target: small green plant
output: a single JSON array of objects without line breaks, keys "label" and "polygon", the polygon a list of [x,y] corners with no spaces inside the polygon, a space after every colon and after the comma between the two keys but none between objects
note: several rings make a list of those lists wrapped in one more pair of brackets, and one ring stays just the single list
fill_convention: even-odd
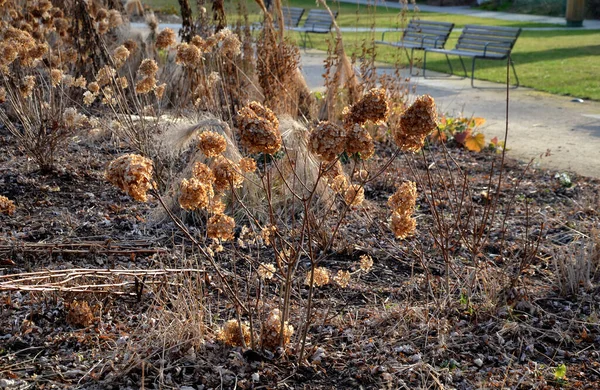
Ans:
[{"label": "small green plant", "polygon": [[555,179],[557,179],[562,188],[571,188],[575,185],[574,184],[571,178],[568,173],[564,172],[560,173],[556,173],[555,175]]}]

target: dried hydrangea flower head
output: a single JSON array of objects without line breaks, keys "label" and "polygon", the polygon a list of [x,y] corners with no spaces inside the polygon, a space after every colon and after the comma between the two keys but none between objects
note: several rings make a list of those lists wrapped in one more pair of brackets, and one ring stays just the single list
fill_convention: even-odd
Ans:
[{"label": "dried hydrangea flower head", "polygon": [[347,128],[347,134],[345,147],[345,151],[350,154],[359,153],[361,159],[365,160],[371,157],[375,151],[375,147],[373,139],[366,128],[360,124],[357,123]]},{"label": "dried hydrangea flower head", "polygon": [[212,170],[205,164],[201,162],[196,162],[193,167],[192,172],[193,176],[203,182],[209,184],[213,184],[215,180],[215,177]]},{"label": "dried hydrangea flower head", "polygon": [[278,309],[274,309],[268,314],[267,318],[263,324],[261,335],[262,346],[269,350],[274,350],[280,346],[288,345],[294,332],[293,326],[286,321],[283,324],[283,333],[282,330],[282,321],[280,312]]},{"label": "dried hydrangea flower head", "polygon": [[4,87],[0,87],[0,104],[6,102],[7,97],[7,93],[5,88]]},{"label": "dried hydrangea flower head", "polygon": [[156,80],[153,76],[149,76],[142,79],[136,83],[135,89],[136,93],[141,94],[146,94],[152,91],[156,86]]},{"label": "dried hydrangea flower head", "polygon": [[198,147],[206,157],[215,157],[222,154],[226,149],[227,143],[225,137],[222,135],[212,131],[203,131],[198,137],[199,142]]},{"label": "dried hydrangea flower head", "polygon": [[105,66],[99,70],[96,76],[96,80],[97,84],[101,87],[106,85],[110,83],[115,78],[116,74],[116,70],[109,66],[107,65]]},{"label": "dried hydrangea flower head", "polygon": [[126,62],[129,57],[131,53],[127,48],[125,45],[119,45],[113,52],[113,56],[116,68],[120,68]]},{"label": "dried hydrangea flower head", "polygon": [[225,28],[214,34],[218,41],[222,42],[220,50],[221,54],[228,56],[235,56],[241,54],[241,43],[237,35],[227,28]]},{"label": "dried hydrangea flower head", "polygon": [[122,15],[121,14],[118,10],[113,9],[108,12],[109,25],[111,29],[114,28],[121,26],[123,23]]},{"label": "dried hydrangea flower head", "polygon": [[190,67],[194,67],[200,65],[203,58],[200,49],[194,45],[191,45],[187,43],[180,43],[177,47],[176,59],[176,63],[179,64]]},{"label": "dried hydrangea flower head", "polygon": [[404,151],[411,151],[415,152],[419,150],[423,147],[426,136],[437,128],[437,111],[434,99],[428,95],[422,95],[401,115],[399,126],[391,130],[392,131],[395,142],[400,149]]},{"label": "dried hydrangea flower head", "polygon": [[346,130],[342,127],[328,121],[321,121],[311,132],[309,136],[308,146],[310,151],[327,161],[333,161],[337,156],[343,152],[346,144]]},{"label": "dried hydrangea flower head", "polygon": [[243,173],[250,173],[256,171],[257,167],[256,161],[253,158],[249,157],[245,157],[240,160],[239,164],[240,168]]},{"label": "dried hydrangea flower head", "polygon": [[157,49],[166,49],[177,44],[177,38],[175,32],[169,28],[165,28],[157,35],[156,44]]},{"label": "dried hydrangea flower head", "polygon": [[347,187],[344,195],[344,199],[346,203],[350,206],[359,206],[363,202],[365,198],[364,193],[364,188],[358,184],[354,184]]},{"label": "dried hydrangea flower head", "polygon": [[28,76],[24,77],[23,82],[20,86],[19,91],[21,95],[24,99],[30,98],[33,92],[34,88],[36,84],[36,80],[34,76]]},{"label": "dried hydrangea flower head", "polygon": [[217,156],[213,162],[212,169],[215,178],[214,185],[215,191],[221,192],[230,188],[231,187],[236,188],[240,188],[245,178],[238,172],[239,168],[230,160],[222,156]]},{"label": "dried hydrangea flower head", "polygon": [[347,271],[339,270],[333,278],[334,280],[340,287],[345,288],[347,287],[350,281],[351,277],[351,275],[349,271]]},{"label": "dried hydrangea flower head", "polygon": [[51,84],[54,88],[55,87],[60,84],[60,83],[63,79],[63,74],[62,70],[54,68],[50,70],[50,74]]},{"label": "dried hydrangea flower head", "polygon": [[237,319],[233,319],[226,322],[217,334],[217,339],[221,341],[230,346],[242,346],[249,345],[251,339],[250,330],[249,326],[245,323],[240,323]]},{"label": "dried hydrangea flower head", "polygon": [[8,198],[4,196],[0,195],[0,213],[3,214],[8,215],[12,215],[16,211],[16,207],[13,201]]},{"label": "dried hydrangea flower head", "polygon": [[360,100],[356,103],[345,113],[343,121],[345,125],[349,126],[353,124],[363,124],[367,121],[378,122],[386,121],[390,110],[385,90],[381,88],[375,88],[366,92]]},{"label": "dried hydrangea flower head", "polygon": [[416,220],[407,214],[402,214],[394,212],[391,219],[391,229],[397,239],[403,239],[414,233],[416,229]]},{"label": "dried hydrangea flower head", "polygon": [[156,74],[159,68],[157,62],[152,59],[144,59],[141,63],[138,69],[138,73],[145,77],[152,77],[156,76]]},{"label": "dried hydrangea flower head", "polygon": [[274,154],[281,148],[282,140],[279,128],[279,121],[273,112],[268,108],[257,102],[253,101],[239,111],[237,119],[237,124],[241,134],[241,142],[243,146],[247,148],[250,153],[256,153],[260,152],[268,154]]},{"label": "dried hydrangea flower head", "polygon": [[69,309],[66,320],[70,325],[80,327],[86,327],[91,325],[95,319],[95,318],[89,305],[86,301],[74,301],[69,304]]},{"label": "dried hydrangea flower head", "polygon": [[393,212],[404,214],[412,214],[416,205],[417,191],[415,182],[408,181],[401,184],[393,195],[389,197],[388,201],[388,205]]},{"label": "dried hydrangea flower head", "polygon": [[153,171],[153,166],[151,160],[142,156],[134,154],[126,154],[112,161],[109,165],[106,171],[105,176],[108,181],[130,195],[133,199],[144,202],[147,201],[147,191],[154,187],[152,179]]},{"label": "dried hydrangea flower head", "polygon": [[87,119],[87,118],[84,114],[80,114],[75,107],[70,107],[65,109],[63,113],[63,121],[64,125],[71,128],[80,127],[84,125]]},{"label": "dried hydrangea flower head", "polygon": [[[326,267],[316,267],[314,270],[313,285],[319,287],[328,284],[330,280],[329,271]],[[311,277],[311,273],[312,272],[308,271],[305,279],[304,284],[305,284],[310,286]]]},{"label": "dried hydrangea flower head", "polygon": [[328,180],[328,184],[331,189],[335,192],[342,195],[345,195],[348,188],[349,187],[349,183],[347,177],[343,174],[339,174],[331,180]]},{"label": "dried hydrangea flower head", "polygon": [[180,192],[179,203],[182,208],[188,210],[204,209],[208,207],[211,199],[214,195],[213,189],[211,185],[196,178],[188,179],[183,179],[180,184]]},{"label": "dried hydrangea flower head", "polygon": [[224,214],[214,214],[209,220],[207,226],[207,234],[209,238],[218,239],[225,241],[230,240],[234,238],[234,233],[235,223],[234,219]]},{"label": "dried hydrangea flower head", "polygon": [[260,263],[257,272],[260,278],[268,280],[272,279],[276,271],[275,265],[271,263]]},{"label": "dried hydrangea flower head", "polygon": [[368,255],[364,254],[359,257],[360,267],[360,268],[363,272],[368,273],[371,269],[373,266],[373,261],[371,257]]}]

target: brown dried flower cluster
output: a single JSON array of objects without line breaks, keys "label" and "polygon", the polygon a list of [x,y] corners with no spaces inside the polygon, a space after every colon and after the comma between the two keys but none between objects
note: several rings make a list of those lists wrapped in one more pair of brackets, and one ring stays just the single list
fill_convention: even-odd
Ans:
[{"label": "brown dried flower cluster", "polygon": [[281,148],[282,140],[279,128],[279,121],[273,112],[268,108],[257,102],[253,101],[241,109],[238,113],[237,123],[241,134],[241,143],[252,153],[262,152],[268,154],[274,154]]},{"label": "brown dried flower cluster", "polygon": [[0,87],[0,104],[6,102],[7,97],[7,93],[5,88],[4,87]]},{"label": "brown dried flower cluster", "polygon": [[347,190],[349,186],[349,183],[347,177],[343,174],[339,174],[331,180],[328,180],[328,184],[331,189],[336,193],[345,195]]},{"label": "brown dried flower cluster", "polygon": [[[115,77],[117,73],[115,69],[107,65],[105,66],[99,70],[96,76],[96,81],[99,87],[105,86],[106,85],[110,83]],[[89,87],[87,88],[91,90]]]},{"label": "brown dried flower cluster", "polygon": [[13,201],[8,198],[4,196],[0,195],[0,212],[1,214],[12,215],[16,211],[16,207]]},{"label": "brown dried flower cluster", "polygon": [[34,88],[36,84],[36,80],[34,76],[28,76],[24,77],[23,82],[20,87],[20,92],[21,96],[25,99],[30,98],[33,92]]},{"label": "brown dried flower cluster", "polygon": [[271,263],[260,263],[257,272],[260,278],[268,280],[272,279],[276,271],[275,265]]},{"label": "brown dried flower cluster", "polygon": [[[319,287],[328,284],[330,280],[330,274],[328,269],[324,267],[316,267],[314,270],[313,285]],[[311,286],[310,285],[311,275],[311,271],[308,271],[305,279],[304,284]]]},{"label": "brown dried flower cluster", "polygon": [[333,278],[334,280],[340,287],[345,288],[347,287],[350,281],[351,277],[351,275],[349,271],[347,271],[339,270]]},{"label": "brown dried flower cluster", "polygon": [[222,156],[218,156],[214,161],[212,166],[212,170],[215,178],[214,185],[216,192],[221,192],[228,189],[232,186],[234,188],[240,188],[245,178],[238,172],[239,168],[230,160]]},{"label": "brown dried flower cluster", "polygon": [[227,143],[225,137],[222,135],[212,131],[203,131],[198,137],[199,140],[198,147],[206,157],[215,157],[222,154],[226,149]]},{"label": "brown dried flower cluster", "polygon": [[208,222],[207,227],[207,234],[209,238],[218,239],[225,241],[230,240],[234,238],[234,233],[235,223],[234,219],[224,214],[216,214],[211,217]]},{"label": "brown dried flower cluster", "polygon": [[51,84],[54,88],[55,87],[60,84],[63,79],[63,74],[62,70],[54,68],[50,70],[50,76]]},{"label": "brown dried flower cluster", "polygon": [[359,257],[360,264],[360,268],[363,272],[368,273],[371,269],[373,266],[373,262],[372,258],[368,255],[364,254]]},{"label": "brown dried flower cluster", "polygon": [[204,209],[208,207],[212,198],[214,195],[212,185],[194,177],[190,179],[183,179],[180,184],[180,192],[179,203],[182,208],[188,210]]},{"label": "brown dried flower cluster", "polygon": [[175,32],[169,28],[165,28],[157,35],[156,44],[157,49],[166,49],[177,44],[177,38]]},{"label": "brown dried flower cluster", "polygon": [[347,187],[344,195],[344,199],[346,203],[350,206],[356,206],[361,205],[365,198],[364,193],[364,189],[361,185],[357,184],[353,184]]},{"label": "brown dried flower cluster", "polygon": [[269,314],[262,327],[261,336],[262,346],[267,349],[274,350],[280,346],[285,346],[290,342],[294,329],[286,320],[283,325],[283,332],[281,332],[282,328],[282,321],[280,311],[277,309],[273,309]]},{"label": "brown dried flower cluster", "polygon": [[401,115],[399,126],[395,127],[392,131],[395,142],[400,149],[404,151],[410,151],[415,152],[419,150],[423,147],[426,138],[431,132],[437,128],[437,112],[434,99],[428,95],[422,95]]},{"label": "brown dried flower cluster", "polygon": [[366,128],[362,125],[357,123],[347,128],[347,134],[345,150],[350,154],[359,153],[361,159],[365,160],[371,157],[375,151],[375,147],[373,139]]},{"label": "brown dried flower cluster", "polygon": [[80,327],[85,327],[90,326],[93,322],[95,318],[89,305],[86,301],[74,301],[69,305],[69,309],[66,320],[70,325]]},{"label": "brown dried flower cluster", "polygon": [[416,205],[417,194],[416,183],[408,181],[401,184],[393,195],[389,197],[388,201],[388,205],[393,212],[397,212],[403,214],[412,214],[413,211]]},{"label": "brown dried flower cluster", "polygon": [[240,160],[239,164],[240,168],[243,173],[250,173],[256,171],[257,167],[256,161],[253,158],[249,157],[245,157]]},{"label": "brown dried flower cluster", "polygon": [[388,200],[388,206],[391,208],[392,212],[391,228],[396,238],[403,239],[412,234],[416,228],[416,221],[411,215],[413,214],[416,203],[417,194],[416,185],[414,182],[404,182]]},{"label": "brown dried flower cluster", "polygon": [[241,54],[241,43],[237,35],[227,28],[221,30],[214,35],[218,41],[222,42],[220,50],[221,54],[228,56],[235,56]]},{"label": "brown dried flower cluster", "polygon": [[144,202],[147,201],[147,191],[153,187],[153,182],[152,178],[153,172],[153,165],[150,159],[134,154],[128,154],[120,157],[112,161],[109,165],[106,171],[105,176],[108,181],[130,195],[133,199]]},{"label": "brown dried flower cluster", "polygon": [[113,52],[113,56],[116,68],[117,67],[118,68],[122,67],[129,57],[131,52],[130,52],[125,45],[119,45]]},{"label": "brown dried flower cluster", "polygon": [[137,82],[135,87],[136,93],[141,94],[146,94],[150,92],[155,89],[156,85],[156,74],[158,70],[158,65],[154,60],[150,59],[144,59],[138,68],[138,72],[143,76],[141,80]]},{"label": "brown dried flower cluster", "polygon": [[185,43],[181,43],[177,46],[176,61],[177,64],[183,64],[184,66],[193,67],[201,65],[202,58],[203,60],[202,54],[199,48],[192,44]]},{"label": "brown dried flower cluster", "polygon": [[199,179],[204,182],[209,184],[213,184],[215,180],[214,174],[211,169],[205,164],[201,162],[196,162],[193,168],[192,173],[195,178]]},{"label": "brown dried flower cluster", "polygon": [[152,77],[156,76],[156,74],[159,68],[157,62],[152,59],[144,59],[141,63],[138,69],[138,71],[142,76],[147,77]]},{"label": "brown dried flower cluster", "polygon": [[226,322],[217,334],[217,339],[221,341],[230,346],[240,346],[249,345],[251,340],[250,327],[245,323],[240,323],[237,319],[233,319]]},{"label": "brown dried flower cluster", "polygon": [[385,121],[387,118],[390,110],[385,90],[381,88],[374,88],[365,93],[361,99],[351,107],[344,117],[344,124],[363,124],[368,121],[377,122]]},{"label": "brown dried flower cluster", "polygon": [[346,130],[339,126],[328,121],[321,121],[311,132],[309,137],[308,146],[310,151],[325,160],[330,161],[334,160],[337,156],[343,152],[346,145]]},{"label": "brown dried flower cluster", "polygon": [[79,127],[83,126],[86,122],[87,118],[84,114],[80,114],[75,107],[68,107],[63,113],[63,122],[66,127],[73,128]]}]

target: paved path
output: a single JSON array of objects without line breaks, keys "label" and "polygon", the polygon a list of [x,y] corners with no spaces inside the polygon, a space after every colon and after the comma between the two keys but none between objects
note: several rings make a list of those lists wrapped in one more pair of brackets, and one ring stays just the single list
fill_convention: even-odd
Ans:
[{"label": "paved path", "polygon": [[[527,161],[534,157],[537,166],[564,171],[573,171],[586,176],[600,177],[600,102],[587,101],[583,103],[572,102],[572,97],[557,96],[522,87],[510,90],[509,107],[509,136],[507,145],[510,156]],[[503,139],[505,126],[506,90],[501,84],[475,80],[477,88],[471,88],[469,79],[460,79],[456,77],[429,79],[429,70],[427,79],[412,77],[410,83],[416,87],[416,94],[429,94],[435,98],[439,111],[452,114],[462,113],[465,117],[478,116],[486,118],[486,123],[481,129],[488,140],[495,136]],[[310,88],[314,90],[323,90],[322,76],[325,53],[311,50],[302,54],[303,72]],[[378,72],[392,72],[390,65],[382,64]]]},{"label": "paved path", "polygon": [[[475,17],[496,19],[523,22],[542,23],[555,24],[559,26],[566,26],[566,21],[564,17],[554,17],[535,15],[488,11],[476,9],[469,6],[446,6],[442,7],[438,6],[422,5],[415,5],[420,11],[466,15]],[[398,2],[387,1],[357,0],[337,0],[341,2],[366,5],[375,5],[379,7],[394,8],[401,9],[406,6],[411,10],[415,7],[411,4],[405,5]],[[600,20],[584,20],[582,28],[568,28],[571,29],[600,29]]]}]

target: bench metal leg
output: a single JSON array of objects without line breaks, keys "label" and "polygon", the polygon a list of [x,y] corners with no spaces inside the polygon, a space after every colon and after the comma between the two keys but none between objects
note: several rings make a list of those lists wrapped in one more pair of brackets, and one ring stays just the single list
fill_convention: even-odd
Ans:
[{"label": "bench metal leg", "polygon": [[[520,84],[512,59],[509,57],[507,60],[511,67],[513,71],[515,78],[516,83],[513,88],[518,88]],[[473,57],[472,65],[471,82],[471,88],[475,88],[474,84],[474,80],[475,66],[476,57]]]},{"label": "bench metal leg", "polygon": [[472,64],[471,82],[471,87],[474,88],[474,81],[475,65],[476,57],[473,57]]},{"label": "bench metal leg", "polygon": [[[446,76],[439,76],[442,77],[452,77],[453,75],[453,68],[447,54],[445,54],[447,62],[449,66],[450,73]],[[424,50],[423,69],[423,77],[426,78],[426,56],[427,50]],[[412,62],[411,64],[411,77],[412,75]],[[466,76],[466,69],[465,71],[465,78]],[[463,63],[463,67],[464,69],[464,65]],[[462,63],[462,58],[461,61]]]},{"label": "bench metal leg", "polygon": [[515,78],[516,81],[515,88],[519,87],[520,83],[518,78],[514,64],[511,57],[509,57],[509,61],[513,71]]},{"label": "bench metal leg", "polygon": [[459,56],[459,57],[464,74],[464,78],[468,77],[468,76],[467,72],[466,67],[462,58],[462,56]]}]

